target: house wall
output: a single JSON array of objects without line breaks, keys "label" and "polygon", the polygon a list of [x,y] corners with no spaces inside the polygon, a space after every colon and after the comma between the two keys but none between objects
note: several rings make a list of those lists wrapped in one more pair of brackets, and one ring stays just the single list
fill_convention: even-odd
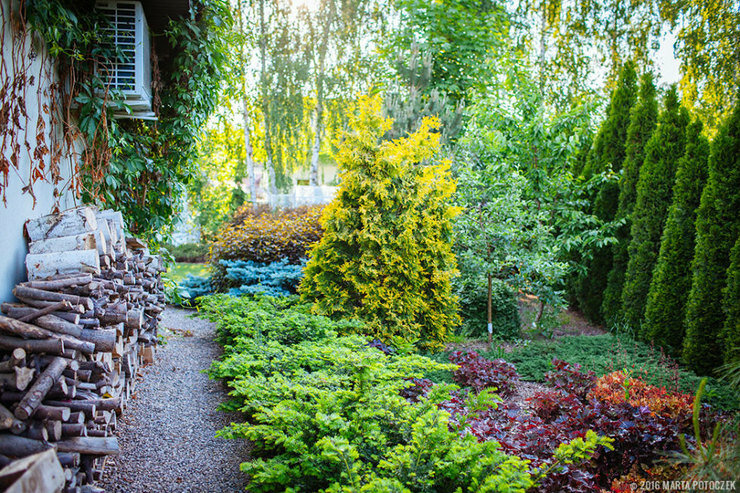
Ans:
[{"label": "house wall", "polygon": [[[19,282],[25,280],[25,269],[24,262],[27,249],[22,226],[27,219],[49,214],[56,206],[62,210],[76,205],[73,193],[64,189],[72,174],[72,163],[68,156],[59,163],[63,180],[56,188],[59,197],[55,197],[55,187],[44,180],[36,181],[33,186],[35,198],[21,189],[29,183],[31,154],[36,146],[36,133],[39,110],[47,102],[45,93],[50,83],[48,76],[48,58],[41,45],[32,46],[31,40],[27,40],[22,56],[26,57],[27,74],[34,75],[34,84],[28,85],[25,94],[25,106],[28,116],[27,120],[21,116],[21,124],[24,128],[25,140],[32,146],[30,151],[21,145],[18,162],[18,169],[10,168],[4,203],[0,202],[0,301],[13,301],[12,288]],[[2,25],[3,33],[3,68],[0,74],[0,87],[14,77],[11,64],[13,43],[12,38],[13,34],[9,21],[9,0],[1,0],[4,17]],[[49,119],[44,117],[46,134],[60,129],[50,130]],[[5,149],[3,155],[10,160],[10,149]],[[49,160],[47,155],[47,171]]]}]

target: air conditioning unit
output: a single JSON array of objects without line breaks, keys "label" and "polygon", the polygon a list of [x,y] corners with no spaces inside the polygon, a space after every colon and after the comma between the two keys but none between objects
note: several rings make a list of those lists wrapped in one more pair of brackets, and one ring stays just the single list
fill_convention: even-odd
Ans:
[{"label": "air conditioning unit", "polygon": [[111,91],[115,90],[124,95],[126,104],[131,108],[133,114],[123,113],[114,115],[120,117],[155,119],[152,107],[150,38],[149,30],[141,2],[136,1],[109,0],[96,2],[96,9],[108,18],[110,25],[105,27],[105,32],[121,54],[122,58],[108,65],[100,76]]}]

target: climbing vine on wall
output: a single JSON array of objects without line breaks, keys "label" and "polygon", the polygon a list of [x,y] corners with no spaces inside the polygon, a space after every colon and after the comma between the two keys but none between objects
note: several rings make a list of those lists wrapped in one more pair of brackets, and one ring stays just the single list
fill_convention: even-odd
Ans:
[{"label": "climbing vine on wall", "polygon": [[[23,140],[27,133],[19,132],[1,149],[19,150],[25,146],[32,157],[32,180],[45,179],[55,184],[61,180],[59,171],[44,173],[47,162],[56,167],[63,156],[69,155],[73,168],[72,179],[68,185],[85,202],[122,210],[133,233],[150,237],[167,232],[179,208],[181,191],[194,172],[195,143],[201,127],[217,103],[221,79],[228,62],[225,33],[231,24],[227,0],[193,0],[189,16],[170,21],[164,34],[152,36],[152,69],[155,121],[113,118],[113,112],[126,110],[117,94],[108,90],[100,76],[109,62],[122,56],[101,35],[105,21],[92,7],[94,2],[76,2],[69,0],[21,0],[16,9],[3,10],[3,16],[12,17],[14,47],[26,42],[26,38],[42,40],[57,72],[43,101],[52,101],[44,111],[50,121],[49,127],[61,128],[61,138],[54,142],[57,133],[53,128],[45,129],[49,144],[32,146]],[[0,112],[0,128],[14,125],[13,114],[23,114],[24,106],[16,95],[33,85],[24,52],[19,47],[13,51],[12,64],[6,69],[3,57],[2,80],[10,87],[12,94],[6,106],[4,92],[0,93],[3,102],[2,111],[11,114],[8,119]],[[10,166],[18,167],[18,162],[5,162],[5,151],[0,166],[3,192]],[[156,55],[165,44],[170,57],[162,62]],[[32,194],[31,183],[25,190]]]}]

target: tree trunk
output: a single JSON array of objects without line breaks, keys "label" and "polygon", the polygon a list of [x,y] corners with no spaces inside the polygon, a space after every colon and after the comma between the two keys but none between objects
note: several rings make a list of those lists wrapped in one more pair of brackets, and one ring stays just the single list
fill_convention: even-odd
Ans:
[{"label": "tree trunk", "polygon": [[323,129],[323,103],[321,93],[320,91],[317,103],[315,117],[315,129],[314,143],[312,149],[312,153],[310,173],[310,186],[319,186],[319,159],[321,144],[321,137]]},{"label": "tree trunk", "polygon": [[268,93],[269,95],[266,65],[266,49],[267,39],[264,8],[265,0],[259,0],[260,34],[260,41],[261,73],[260,77],[261,87],[261,103],[263,115],[264,127],[264,143],[266,158],[266,166],[268,177],[268,189],[271,196],[277,195],[276,176],[273,160],[273,154],[271,136],[270,114],[268,100]]},{"label": "tree trunk", "polygon": [[97,249],[97,241],[95,232],[86,232],[79,235],[58,237],[35,241],[30,243],[29,248],[29,253],[36,254],[59,252],[78,250],[86,250]]},{"label": "tree trunk", "polygon": [[118,444],[117,439],[113,437],[102,438],[98,437],[78,437],[56,442],[57,448],[60,452],[77,452],[82,454],[95,455],[117,455],[120,451]]},{"label": "tree trunk", "polygon": [[487,321],[488,341],[490,347],[492,344],[492,334],[493,330],[492,325],[492,274],[488,272],[487,278],[488,282],[487,297]]}]

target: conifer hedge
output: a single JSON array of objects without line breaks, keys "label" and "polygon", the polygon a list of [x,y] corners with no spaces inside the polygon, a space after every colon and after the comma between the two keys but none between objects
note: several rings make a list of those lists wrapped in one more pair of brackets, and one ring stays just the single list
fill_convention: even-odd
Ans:
[{"label": "conifer hedge", "polygon": [[[712,143],[709,161],[709,178],[701,198],[696,224],[696,248],[692,265],[693,277],[692,286],[687,303],[686,328],[683,351],[683,360],[700,374],[708,374],[722,362],[723,356],[729,348],[725,346],[725,341],[736,338],[732,330],[723,329],[726,321],[723,309],[723,289],[727,295],[731,290],[725,290],[730,262],[730,253],[740,234],[740,148],[740,103],[738,103],[729,118],[721,128]],[[736,272],[730,272],[733,280]],[[737,298],[729,303],[737,304]]]},{"label": "conifer hedge", "polygon": [[425,348],[440,348],[451,330],[460,323],[457,301],[452,292],[451,281],[456,272],[456,261],[452,249],[452,219],[457,211],[450,205],[455,186],[447,163],[433,164],[434,155],[439,148],[439,137],[433,120],[426,118],[417,132],[399,140],[379,142],[393,122],[380,117],[380,98],[361,99],[358,115],[353,118],[352,131],[347,132],[337,156],[341,172],[342,184],[335,199],[326,209],[322,221],[325,231],[321,240],[312,250],[299,291],[303,300],[313,301],[315,311],[319,314],[342,318],[358,318],[366,321],[370,334],[385,340],[398,335],[407,340],[419,339]]},{"label": "conifer hedge", "polygon": [[652,278],[645,311],[644,329],[646,338],[667,349],[672,355],[681,350],[684,335],[685,307],[687,295],[691,287],[691,263],[694,254],[696,213],[708,173],[707,163],[709,152],[709,144],[706,138],[701,135],[703,124],[699,121],[694,121],[688,128],[686,134],[686,152],[679,162],[673,194],[672,202],[661,241],[659,257]]},{"label": "conifer hedge", "polygon": [[[629,257],[622,296],[623,317],[626,323],[634,329],[639,329],[642,321],[653,270],[657,261],[661,238],[671,201],[677,163],[684,153],[686,127],[688,123],[688,113],[679,103],[675,86],[666,95],[664,109],[659,118],[658,126],[646,146],[644,162],[639,174],[636,201],[632,216],[631,239],[628,249]],[[640,336],[644,335],[640,328]]]},{"label": "conifer hedge", "polygon": [[727,285],[723,292],[723,307],[726,319],[722,333],[722,338],[724,349],[723,358],[725,363],[729,363],[739,356],[740,350],[740,237],[739,235],[731,252],[730,265],[727,272]]},{"label": "conifer hedge", "polygon": [[[637,97],[636,74],[634,62],[627,62],[622,69],[617,86],[613,93],[608,109],[607,116],[596,137],[583,174],[586,179],[610,169],[617,174],[621,170],[626,154],[627,131],[630,120],[630,110],[635,103]],[[613,254],[610,246],[605,246],[593,252],[593,256],[587,267],[588,274],[579,282],[578,299],[579,305],[586,316],[592,321],[601,322],[601,311],[602,297],[607,281],[607,276],[611,268]],[[617,212],[619,191],[618,184],[608,181],[601,188],[594,199],[593,212],[596,216],[605,221],[611,221]]]},{"label": "conifer hedge", "polygon": [[644,160],[644,148],[653,133],[657,123],[658,109],[655,87],[652,74],[646,72],[641,79],[639,99],[631,111],[627,136],[626,155],[619,184],[618,207],[615,218],[625,220],[625,224],[616,232],[617,243],[612,246],[613,259],[602,301],[601,311],[602,319],[610,326],[621,319],[621,297],[628,260],[628,246],[630,241],[631,217],[636,199],[639,171]]}]

